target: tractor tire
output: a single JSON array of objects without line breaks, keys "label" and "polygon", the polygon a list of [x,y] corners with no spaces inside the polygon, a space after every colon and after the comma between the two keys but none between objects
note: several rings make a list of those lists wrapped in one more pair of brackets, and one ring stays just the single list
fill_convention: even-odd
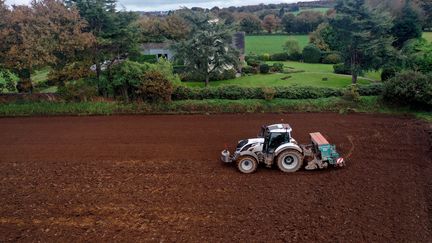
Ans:
[{"label": "tractor tire", "polygon": [[298,171],[302,166],[303,164],[303,159],[304,159],[302,154],[295,150],[287,150],[280,153],[277,158],[277,165],[278,167],[282,172],[289,173]]},{"label": "tractor tire", "polygon": [[239,171],[246,174],[250,174],[256,171],[258,167],[258,161],[254,158],[250,156],[241,156],[237,161],[237,167]]}]

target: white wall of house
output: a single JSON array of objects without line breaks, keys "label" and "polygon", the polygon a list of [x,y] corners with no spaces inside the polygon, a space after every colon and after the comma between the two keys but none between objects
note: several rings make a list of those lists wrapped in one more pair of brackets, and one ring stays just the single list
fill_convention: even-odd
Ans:
[{"label": "white wall of house", "polygon": [[148,55],[154,55],[158,56],[158,59],[161,56],[165,56],[169,59],[167,60],[172,60],[174,55],[173,54],[171,50],[167,49],[145,49],[144,51],[143,49],[143,54]]}]

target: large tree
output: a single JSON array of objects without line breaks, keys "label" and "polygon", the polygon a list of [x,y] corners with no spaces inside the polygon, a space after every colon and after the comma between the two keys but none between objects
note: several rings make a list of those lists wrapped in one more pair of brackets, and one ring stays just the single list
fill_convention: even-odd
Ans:
[{"label": "large tree", "polygon": [[422,36],[422,31],[420,17],[418,13],[414,9],[410,1],[406,1],[405,5],[400,13],[397,17],[395,21],[394,25],[392,29],[392,32],[395,37],[394,46],[400,49],[407,40],[412,39],[418,38]]},{"label": "large tree", "polygon": [[247,33],[247,34],[258,33],[261,31],[261,20],[256,16],[252,14],[246,14],[240,21],[240,30],[241,30]]},{"label": "large tree", "polygon": [[198,25],[192,30],[191,35],[188,39],[180,42],[173,46],[177,59],[182,60],[190,72],[198,75],[204,77],[206,86],[208,86],[210,76],[212,73],[221,72],[229,68],[236,68],[238,61],[238,52],[232,46],[232,32],[223,25],[208,19],[208,21],[204,23],[200,21]]},{"label": "large tree", "polygon": [[352,77],[352,83],[356,84],[358,76],[363,72],[370,70],[378,70],[384,64],[386,60],[393,52],[391,44],[394,41],[390,33],[392,25],[390,17],[380,9],[372,10],[365,4],[365,0],[338,0],[335,8],[337,13],[334,19],[330,20],[330,24],[333,29],[339,44],[337,48],[342,54],[346,65],[350,66]]},{"label": "large tree", "polygon": [[79,16],[78,12],[73,8],[67,9],[62,2],[57,0],[42,0],[40,1],[33,1],[30,6],[23,5],[17,6],[13,5],[11,11],[3,8],[2,20],[0,32],[0,56],[2,57],[0,61],[3,67],[12,71],[19,77],[17,88],[19,92],[25,92],[32,91],[31,73],[37,68],[48,65],[54,67],[60,63],[64,63],[65,56],[81,49],[88,43],[92,42],[92,36],[84,32],[85,23]]},{"label": "large tree", "polygon": [[280,21],[279,20],[275,15],[271,14],[264,16],[263,22],[262,24],[264,29],[269,33],[271,33],[277,30],[279,26]]},{"label": "large tree", "polygon": [[96,37],[96,41],[90,50],[96,72],[96,76],[99,86],[99,92],[106,95],[108,91],[103,88],[101,76],[102,68],[102,64],[107,61],[108,65],[106,65],[108,79],[112,78],[110,71],[112,65],[119,59],[124,57],[133,52],[137,52],[138,48],[138,29],[135,23],[138,17],[136,13],[116,10],[116,0],[68,0],[68,5],[76,7],[81,15],[88,23],[88,30]]}]

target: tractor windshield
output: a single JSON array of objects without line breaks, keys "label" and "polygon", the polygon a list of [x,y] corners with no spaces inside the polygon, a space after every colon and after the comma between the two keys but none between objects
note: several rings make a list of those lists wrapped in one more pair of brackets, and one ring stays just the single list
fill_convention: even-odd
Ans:
[{"label": "tractor windshield", "polygon": [[272,153],[281,145],[289,142],[290,140],[289,133],[269,133],[267,137],[266,135],[266,140],[265,142],[267,146],[266,145],[266,149],[267,153]]}]

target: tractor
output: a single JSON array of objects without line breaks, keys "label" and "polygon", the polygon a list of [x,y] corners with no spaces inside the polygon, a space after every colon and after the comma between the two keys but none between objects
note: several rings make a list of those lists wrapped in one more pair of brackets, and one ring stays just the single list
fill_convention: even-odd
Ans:
[{"label": "tractor", "polygon": [[295,172],[302,168],[305,161],[308,161],[305,170],[311,170],[322,169],[326,168],[330,165],[336,167],[343,167],[345,163],[344,159],[340,157],[336,150],[336,146],[329,144],[321,133],[310,133],[311,143],[304,145],[299,145],[295,139],[291,137],[292,129],[289,124],[273,124],[275,125],[262,126],[257,138],[245,139],[238,142],[235,152],[231,155],[227,148],[221,152],[221,160],[226,163],[236,163],[239,171],[243,173],[249,174],[256,171],[259,164],[263,164],[271,168],[275,163],[281,172]]}]

